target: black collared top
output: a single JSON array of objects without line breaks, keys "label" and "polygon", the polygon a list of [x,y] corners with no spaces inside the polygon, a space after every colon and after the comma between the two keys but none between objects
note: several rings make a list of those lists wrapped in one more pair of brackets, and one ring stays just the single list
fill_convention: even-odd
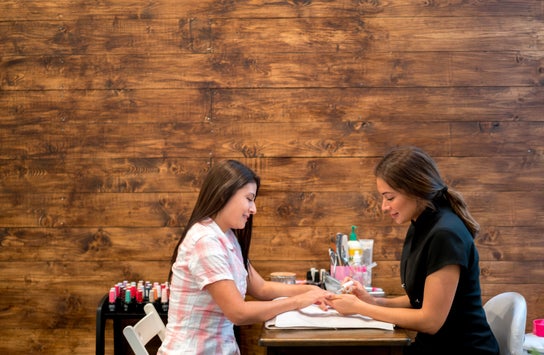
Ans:
[{"label": "black collared top", "polygon": [[434,335],[422,333],[417,334],[415,342],[408,353],[419,354],[465,354],[499,354],[498,345],[488,325],[482,305],[479,277],[480,272],[478,263],[479,259],[478,253],[472,236],[462,221],[445,202],[435,205],[435,209],[426,209],[408,229],[401,257],[401,280],[413,308],[421,308],[424,301],[424,286],[426,277],[436,271],[448,265],[459,265],[461,269],[460,278],[452,306],[445,322],[441,329]]}]

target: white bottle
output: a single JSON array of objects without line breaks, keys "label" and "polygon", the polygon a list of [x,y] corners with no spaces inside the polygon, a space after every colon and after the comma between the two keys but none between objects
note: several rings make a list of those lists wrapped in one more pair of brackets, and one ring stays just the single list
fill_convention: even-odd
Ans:
[{"label": "white bottle", "polygon": [[353,260],[352,264],[353,274],[352,278],[357,281],[361,283],[364,287],[365,285],[365,274],[366,268],[362,263],[362,256],[359,250],[355,250],[355,252],[353,256]]},{"label": "white bottle", "polygon": [[357,252],[362,255],[363,252],[362,247],[359,241],[355,232],[356,226],[352,226],[352,229],[349,238],[348,242],[349,256],[349,261],[352,262],[355,254]]}]

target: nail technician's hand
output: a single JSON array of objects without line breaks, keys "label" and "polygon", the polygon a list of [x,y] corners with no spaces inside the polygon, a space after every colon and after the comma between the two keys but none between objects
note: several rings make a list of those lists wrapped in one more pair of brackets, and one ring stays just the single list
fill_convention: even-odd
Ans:
[{"label": "nail technician's hand", "polygon": [[374,297],[367,292],[365,287],[358,281],[354,280],[350,278],[345,278],[344,283],[349,280],[353,281],[353,286],[352,284],[349,288],[348,287],[344,293],[352,294],[354,295],[361,300],[367,303],[372,304],[376,304],[376,301]]},{"label": "nail technician's hand", "polygon": [[349,315],[357,313],[354,309],[357,304],[361,302],[356,296],[349,294],[338,294],[332,295],[327,297],[325,301],[326,304],[331,307],[337,311],[341,314],[345,315]]}]

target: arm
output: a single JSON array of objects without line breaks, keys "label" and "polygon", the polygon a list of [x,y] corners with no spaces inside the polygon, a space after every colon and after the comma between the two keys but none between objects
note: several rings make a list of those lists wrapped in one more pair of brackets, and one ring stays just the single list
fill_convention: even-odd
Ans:
[{"label": "arm", "polygon": [[411,308],[411,305],[408,296],[406,295],[395,297],[386,298],[382,297],[375,297],[369,294],[360,282],[359,282],[348,277],[342,282],[344,283],[350,280],[354,281],[354,285],[346,290],[350,293],[354,295],[359,299],[369,304],[377,305],[385,307],[396,308]]},{"label": "arm", "polygon": [[248,272],[249,273],[248,282],[248,294],[259,300],[271,300],[280,297],[284,297],[295,296],[310,291],[323,290],[317,286],[309,285],[297,285],[280,283],[280,282],[265,281],[255,269],[250,264]]},{"label": "arm", "polygon": [[[250,275],[248,287],[252,296],[261,299],[266,299],[266,301],[246,301],[240,294],[233,281],[229,280],[221,280],[206,286],[205,289],[209,293],[228,319],[236,325],[243,325],[256,323],[265,321],[272,318],[278,314],[291,310],[303,308],[317,302],[325,297],[329,293],[315,286],[292,285],[288,285],[275,282],[266,282],[250,265]],[[288,298],[272,301],[267,301],[279,296],[293,296]]]},{"label": "arm", "polygon": [[427,276],[425,283],[423,304],[421,309],[415,309],[406,307],[391,309],[389,307],[404,304],[405,300],[401,297],[388,302],[384,302],[388,307],[384,307],[376,304],[370,304],[363,301],[353,295],[336,295],[328,298],[327,303],[341,313],[346,314],[352,314],[357,313],[368,316],[374,319],[392,323],[402,327],[430,334],[436,333],[443,325],[450,310],[460,277],[460,265],[448,265],[433,273]]},{"label": "arm", "polygon": [[403,296],[394,297],[390,298],[378,297],[372,297],[374,301],[373,305],[374,304],[385,307],[394,308],[410,308],[411,306],[409,299],[407,295],[403,295]]}]

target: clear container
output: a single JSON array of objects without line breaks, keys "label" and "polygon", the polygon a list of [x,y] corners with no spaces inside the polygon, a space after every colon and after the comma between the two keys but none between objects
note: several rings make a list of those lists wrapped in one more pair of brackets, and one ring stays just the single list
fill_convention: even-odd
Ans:
[{"label": "clear container", "polygon": [[373,249],[374,239],[358,239],[361,246],[362,252],[362,259],[361,261],[362,265],[366,267],[365,276],[365,282],[364,286],[369,287],[372,285],[372,269],[368,267],[373,264]]},{"label": "clear container", "polygon": [[287,284],[296,284],[296,274],[291,272],[274,272],[270,274],[270,280],[272,281],[279,282]]}]

